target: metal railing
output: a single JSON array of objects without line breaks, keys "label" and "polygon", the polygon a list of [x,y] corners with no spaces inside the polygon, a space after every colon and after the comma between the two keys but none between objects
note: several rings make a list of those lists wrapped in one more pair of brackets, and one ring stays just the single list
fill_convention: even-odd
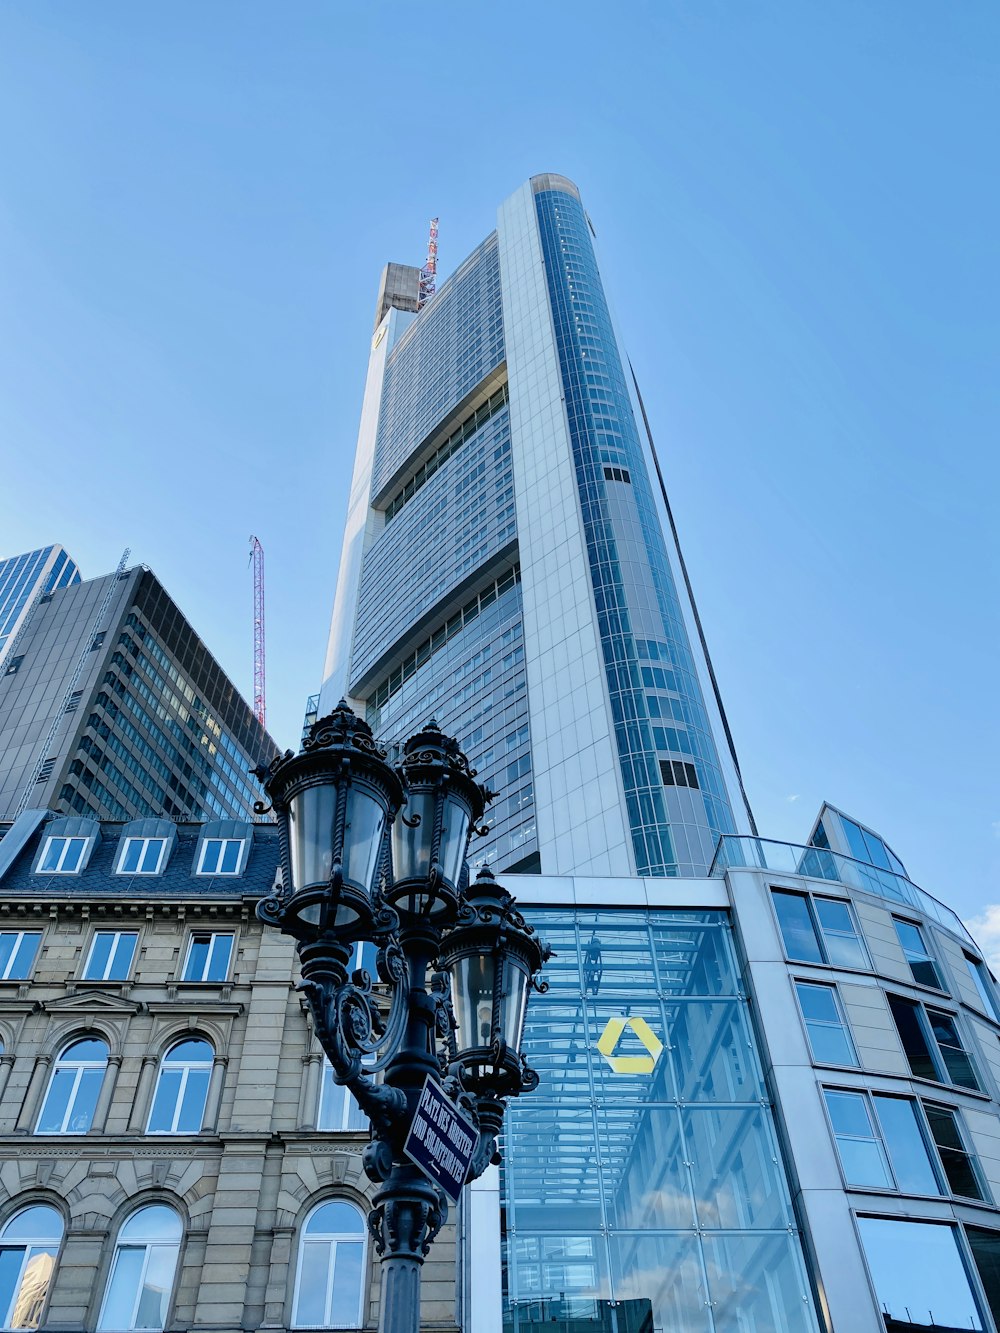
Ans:
[{"label": "metal railing", "polygon": [[904,876],[851,858],[831,850],[745,836],[725,835],[720,838],[709,874],[713,877],[722,877],[729,868],[750,868],[831,881],[915,909],[978,949],[957,914]]}]

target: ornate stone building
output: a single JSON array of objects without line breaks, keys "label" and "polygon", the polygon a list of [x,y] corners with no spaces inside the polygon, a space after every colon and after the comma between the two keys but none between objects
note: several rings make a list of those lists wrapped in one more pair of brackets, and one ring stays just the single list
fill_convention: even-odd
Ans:
[{"label": "ornate stone building", "polygon": [[[0,835],[0,1328],[41,1328],[69,1333],[142,1328],[223,1332],[378,1326],[378,1265],[366,1232],[367,1185],[359,1155],[367,1137],[345,1092],[335,1087],[296,992],[293,944],[255,920],[255,903],[274,883],[279,858],[276,828],[230,820],[194,826],[147,818],[122,824],[29,811]],[[424,1328],[456,1333],[455,1228],[450,1224],[436,1242],[424,1274]]]}]

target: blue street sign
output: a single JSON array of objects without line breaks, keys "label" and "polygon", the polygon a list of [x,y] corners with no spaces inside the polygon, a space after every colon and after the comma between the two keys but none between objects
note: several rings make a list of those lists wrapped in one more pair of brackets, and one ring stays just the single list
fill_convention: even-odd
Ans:
[{"label": "blue street sign", "polygon": [[453,1103],[433,1076],[427,1075],[404,1147],[404,1153],[432,1182],[440,1186],[451,1201],[457,1203],[465,1183],[478,1138],[475,1126]]}]

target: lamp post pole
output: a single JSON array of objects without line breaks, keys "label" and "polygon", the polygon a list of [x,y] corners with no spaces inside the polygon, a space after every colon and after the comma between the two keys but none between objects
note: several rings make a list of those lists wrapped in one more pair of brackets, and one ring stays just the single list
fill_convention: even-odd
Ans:
[{"label": "lamp post pole", "polygon": [[[487,832],[480,824],[490,793],[480,784],[459,747],[432,722],[406,742],[398,768],[390,766],[368,727],[343,701],[332,714],[314,723],[298,754],[289,751],[256,770],[279,822],[283,884],[257,907],[259,919],[296,938],[304,995],[336,1082],[347,1086],[370,1121],[371,1139],[364,1152],[364,1170],[376,1187],[367,1223],[383,1268],[379,1333],[419,1333],[421,1265],[447,1216],[447,1193],[408,1144],[423,1096],[437,1096],[456,1124],[473,1126],[475,1134],[460,1136],[460,1174],[451,1183],[452,1198],[498,1158],[497,1145],[507,1098],[537,1088],[538,1078],[519,1050],[529,990],[547,988],[537,975],[548,953],[486,867],[471,884],[466,856],[471,836]],[[368,972],[348,972],[354,945],[365,941],[376,944],[379,991]]]}]

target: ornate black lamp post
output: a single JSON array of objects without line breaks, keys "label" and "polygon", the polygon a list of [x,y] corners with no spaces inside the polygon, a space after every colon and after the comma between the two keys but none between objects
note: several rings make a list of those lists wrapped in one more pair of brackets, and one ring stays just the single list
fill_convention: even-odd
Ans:
[{"label": "ornate black lamp post", "polygon": [[[463,753],[433,722],[406,743],[400,767],[392,769],[365,723],[342,701],[333,714],[314,723],[298,755],[290,751],[257,770],[280,824],[283,887],[257,906],[259,919],[296,938],[305,997],[336,1082],[347,1085],[371,1123],[371,1140],[363,1155],[366,1174],[378,1186],[368,1220],[383,1272],[380,1333],[418,1333],[420,1267],[447,1215],[446,1195],[406,1150],[422,1098],[435,1097],[473,1129],[461,1158],[462,1186],[495,1161],[506,1098],[536,1088],[539,1078],[525,1063],[520,1047],[528,995],[547,953],[487,868],[470,885],[466,851],[491,796],[477,781]],[[387,1015],[366,971],[347,972],[354,945],[362,940],[377,944],[377,975],[392,994]]]}]

